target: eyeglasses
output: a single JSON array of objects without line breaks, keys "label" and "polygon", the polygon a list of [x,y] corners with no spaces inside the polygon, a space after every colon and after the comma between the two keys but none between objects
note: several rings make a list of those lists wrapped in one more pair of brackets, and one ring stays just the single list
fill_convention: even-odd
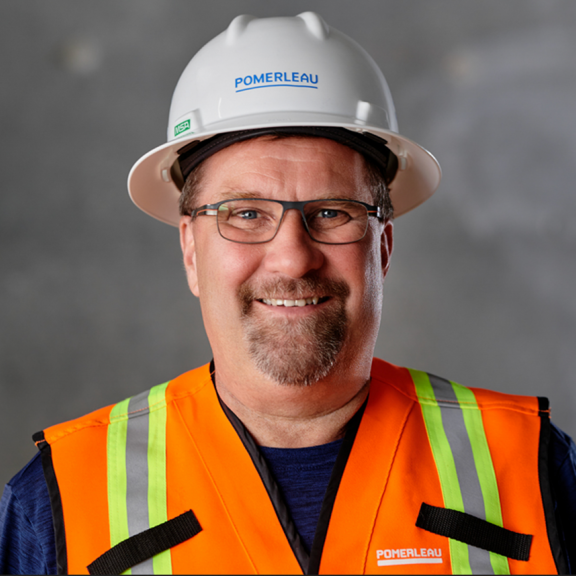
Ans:
[{"label": "eyeglasses", "polygon": [[217,228],[222,238],[238,243],[253,244],[270,242],[277,233],[286,211],[291,209],[300,210],[305,228],[313,241],[326,244],[347,244],[360,241],[367,233],[369,216],[382,219],[382,211],[380,207],[367,204],[356,200],[328,199],[294,202],[255,198],[239,198],[206,205],[194,209],[191,214],[192,219],[201,216],[216,216]]}]

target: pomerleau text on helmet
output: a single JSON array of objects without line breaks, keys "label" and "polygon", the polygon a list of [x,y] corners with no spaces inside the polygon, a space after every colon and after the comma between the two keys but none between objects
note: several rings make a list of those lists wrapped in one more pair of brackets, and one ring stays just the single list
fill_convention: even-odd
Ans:
[{"label": "pomerleau text on helmet", "polygon": [[313,88],[317,89],[318,79],[318,74],[313,74],[297,72],[267,72],[265,73],[248,75],[243,77],[237,77],[235,80],[235,86],[236,92],[251,90],[257,88],[284,86],[307,88]]}]

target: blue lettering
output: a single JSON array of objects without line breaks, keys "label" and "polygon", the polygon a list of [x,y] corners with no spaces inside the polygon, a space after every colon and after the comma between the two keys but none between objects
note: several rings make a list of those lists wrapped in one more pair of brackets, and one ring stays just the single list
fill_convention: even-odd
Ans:
[{"label": "blue lettering", "polygon": [[[252,90],[256,88],[262,88],[283,85],[295,87],[302,87],[318,89],[315,85],[319,84],[319,75],[297,72],[265,72],[257,74],[256,73],[242,77],[235,78],[235,86],[236,92],[242,92],[248,90]],[[309,86],[298,86],[298,84],[306,84]]]}]

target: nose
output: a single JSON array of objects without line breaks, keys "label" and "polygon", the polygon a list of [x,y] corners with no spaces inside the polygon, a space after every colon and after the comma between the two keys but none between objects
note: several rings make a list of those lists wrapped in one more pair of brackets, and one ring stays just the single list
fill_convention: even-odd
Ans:
[{"label": "nose", "polygon": [[297,210],[291,209],[286,211],[276,235],[273,240],[265,244],[266,252],[264,263],[266,270],[273,273],[285,275],[292,278],[299,278],[311,271],[319,269],[324,261],[324,255],[321,249],[322,245],[312,240],[306,230],[301,213]]}]

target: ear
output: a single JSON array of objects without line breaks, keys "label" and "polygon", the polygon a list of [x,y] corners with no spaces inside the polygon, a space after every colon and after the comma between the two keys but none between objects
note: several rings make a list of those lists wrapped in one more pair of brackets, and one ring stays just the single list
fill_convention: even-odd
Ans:
[{"label": "ear", "polygon": [[384,224],[384,226],[381,237],[381,252],[382,262],[383,278],[385,278],[387,274],[390,264],[391,257],[393,249],[393,224],[391,220],[387,220]]},{"label": "ear", "polygon": [[193,231],[193,222],[190,216],[182,216],[179,223],[180,241],[183,257],[183,262],[189,287],[191,291],[195,296],[199,297],[198,279],[196,258],[195,241]]}]

